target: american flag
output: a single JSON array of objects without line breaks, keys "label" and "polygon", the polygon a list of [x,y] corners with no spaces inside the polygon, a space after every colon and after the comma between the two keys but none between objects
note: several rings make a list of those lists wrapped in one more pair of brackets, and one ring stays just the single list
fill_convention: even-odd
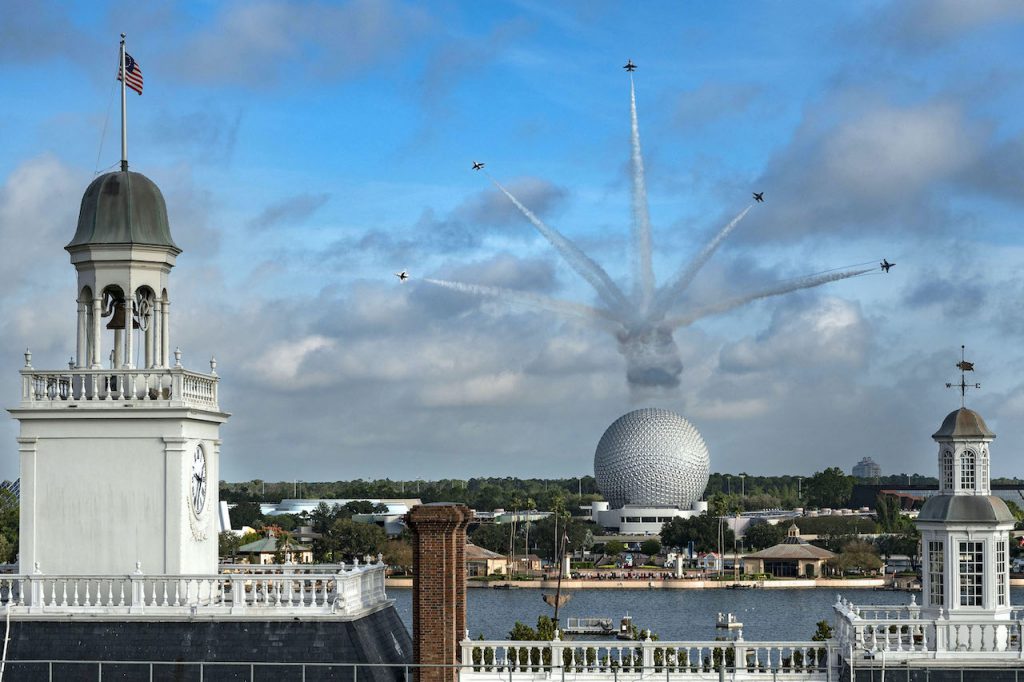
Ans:
[{"label": "american flag", "polygon": [[122,79],[121,69],[119,64],[117,80],[124,80],[126,86],[134,90],[141,96],[143,88],[143,75],[141,69],[135,60],[129,54],[125,53],[125,65],[124,69],[127,75],[126,79]]}]

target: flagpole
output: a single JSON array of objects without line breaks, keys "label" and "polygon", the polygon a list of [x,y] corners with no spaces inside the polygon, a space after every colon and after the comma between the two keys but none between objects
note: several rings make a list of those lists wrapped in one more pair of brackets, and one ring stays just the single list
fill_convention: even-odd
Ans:
[{"label": "flagpole", "polygon": [[126,62],[125,40],[126,34],[121,32],[120,51],[120,63],[121,97],[121,171],[126,172],[128,168],[127,155],[127,124],[126,120],[127,116],[126,95],[126,74],[125,70]]}]

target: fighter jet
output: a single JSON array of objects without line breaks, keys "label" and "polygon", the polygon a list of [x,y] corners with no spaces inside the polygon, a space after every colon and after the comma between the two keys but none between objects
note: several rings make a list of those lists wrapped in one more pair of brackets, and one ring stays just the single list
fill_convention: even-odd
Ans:
[{"label": "fighter jet", "polygon": [[890,263],[885,259],[879,264],[881,268],[884,272],[888,273],[891,267],[895,266],[895,263]]},{"label": "fighter jet", "polygon": [[408,272],[404,270],[398,273],[394,273],[396,277],[401,281],[399,282],[405,282],[409,277]]},{"label": "fighter jet", "polygon": [[753,198],[756,202],[763,203],[764,201],[764,197],[763,199],[764,192],[754,192],[753,194]]},{"label": "fighter jet", "polygon": [[632,59],[628,59],[626,64],[622,67],[629,72],[632,72],[636,70],[637,66],[630,60]]},{"label": "fighter jet", "polygon": [[478,162],[474,161],[472,166],[473,170],[480,170],[484,168],[485,164],[484,162]]}]

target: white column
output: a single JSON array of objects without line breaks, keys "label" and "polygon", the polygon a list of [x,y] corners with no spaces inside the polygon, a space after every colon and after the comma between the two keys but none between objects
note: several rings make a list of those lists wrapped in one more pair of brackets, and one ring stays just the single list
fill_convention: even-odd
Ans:
[{"label": "white column", "polygon": [[124,347],[125,353],[122,366],[130,369],[133,365],[133,326],[134,300],[132,296],[126,294],[124,308],[125,312],[124,343]]},{"label": "white column", "polygon": [[151,309],[149,324],[144,332],[144,367],[148,369],[154,367],[154,336],[156,331],[155,326],[155,317],[156,319],[155,309]]},{"label": "white column", "polygon": [[163,332],[162,319],[162,303],[159,299],[154,297],[153,311],[152,315],[151,326],[153,337],[155,358],[154,356],[153,367],[164,367],[165,363],[163,358],[162,337]]},{"label": "white column", "polygon": [[92,308],[91,352],[92,357],[91,362],[92,368],[98,369],[102,367],[101,350],[101,327],[102,299],[98,297],[93,299]]},{"label": "white column", "polygon": [[119,328],[114,330],[114,345],[112,353],[112,365],[111,369],[118,369],[124,364],[124,330]]},{"label": "white column", "polygon": [[169,360],[170,356],[169,345],[169,333],[170,329],[169,324],[169,310],[170,304],[167,299],[162,303],[161,310],[161,314],[162,360],[162,366],[167,367],[170,365]]},{"label": "white column", "polygon": [[89,360],[87,356],[88,310],[87,303],[79,301],[78,306],[77,331],[76,340],[76,360],[75,364],[76,368],[82,368],[87,366]]}]

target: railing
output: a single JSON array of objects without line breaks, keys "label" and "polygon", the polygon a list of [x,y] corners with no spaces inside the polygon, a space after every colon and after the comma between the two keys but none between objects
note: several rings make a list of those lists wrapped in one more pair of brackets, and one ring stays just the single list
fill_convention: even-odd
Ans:
[{"label": "railing", "polygon": [[385,567],[382,563],[360,565],[354,564],[335,572],[291,572],[292,566],[278,566],[279,573],[222,573],[214,575],[144,575],[102,576],[0,575],[0,604],[9,607],[12,613],[42,614],[149,615],[264,615],[319,614],[355,617],[387,602],[384,583]]},{"label": "railing", "polygon": [[559,680],[564,678],[606,680],[673,679],[717,679],[720,668],[729,673],[731,679],[769,679],[780,674],[794,680],[829,680],[830,669],[839,666],[838,648],[830,642],[770,642],[720,641],[668,642],[648,640],[612,643],[605,641],[476,641],[467,639],[462,642],[462,664],[459,682],[513,682],[517,680]]},{"label": "railing", "polygon": [[904,606],[857,606],[840,597],[833,608],[837,612],[835,638],[844,655],[867,659],[873,659],[885,655],[889,660],[935,658],[949,652],[971,652],[972,657],[984,659],[1024,659],[1024,648],[1022,644],[1022,621],[1024,608],[1013,608],[1010,620],[996,621],[989,617],[946,619],[921,618],[921,607],[914,602]]},{"label": "railing", "polygon": [[61,371],[41,371],[30,368],[21,369],[22,389],[21,402],[23,407],[44,407],[110,404],[149,403],[162,406],[180,406],[218,409],[218,376],[189,371],[179,367],[142,369],[72,369]]}]

